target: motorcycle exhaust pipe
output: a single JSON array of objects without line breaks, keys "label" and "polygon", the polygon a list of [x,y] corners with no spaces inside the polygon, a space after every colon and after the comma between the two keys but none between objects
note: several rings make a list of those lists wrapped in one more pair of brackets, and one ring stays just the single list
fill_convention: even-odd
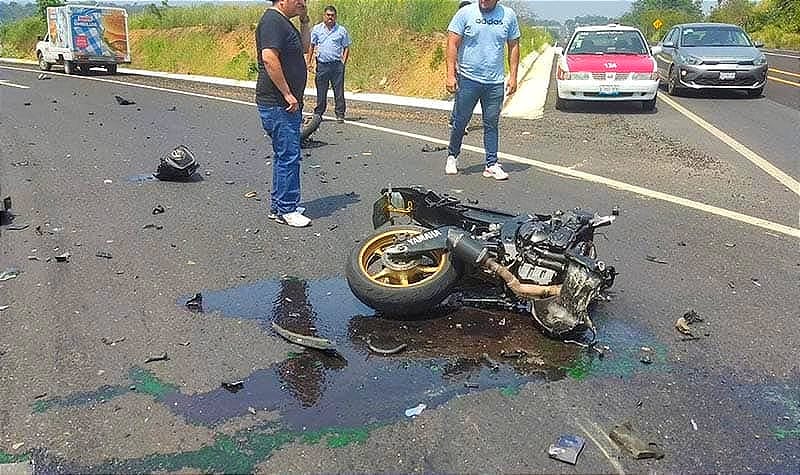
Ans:
[{"label": "motorcycle exhaust pipe", "polygon": [[544,286],[533,284],[522,284],[509,269],[488,256],[488,250],[478,241],[470,237],[466,232],[456,228],[450,228],[447,233],[447,244],[449,249],[461,260],[472,263],[486,269],[502,278],[510,290],[516,295],[522,298],[544,298],[559,295],[561,286],[557,285]]}]

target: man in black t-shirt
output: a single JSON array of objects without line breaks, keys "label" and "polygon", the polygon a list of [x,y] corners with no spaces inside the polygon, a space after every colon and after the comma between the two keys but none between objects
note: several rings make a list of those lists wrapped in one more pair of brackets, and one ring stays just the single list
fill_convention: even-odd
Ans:
[{"label": "man in black t-shirt", "polygon": [[[256,29],[256,42],[258,62],[258,76],[256,88],[256,103],[263,127],[271,139],[274,152],[270,218],[293,227],[310,226],[311,220],[303,215],[304,208],[298,206],[300,199],[300,131],[304,91],[307,79],[307,70],[304,55],[310,43],[310,29],[305,0],[274,0],[273,7],[266,10]],[[299,16],[301,27],[299,31],[289,19]]]}]

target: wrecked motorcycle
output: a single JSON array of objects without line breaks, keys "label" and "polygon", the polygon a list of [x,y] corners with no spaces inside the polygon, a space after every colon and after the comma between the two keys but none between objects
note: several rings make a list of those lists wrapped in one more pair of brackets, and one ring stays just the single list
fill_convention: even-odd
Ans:
[{"label": "wrecked motorcycle", "polygon": [[602,297],[601,292],[612,286],[616,275],[615,268],[597,259],[594,237],[597,228],[611,224],[618,213],[615,209],[609,217],[578,209],[550,214],[514,214],[465,204],[453,197],[416,186],[383,189],[373,208],[373,224],[376,231],[357,245],[346,263],[346,278],[353,293],[362,302],[386,316],[402,317],[419,316],[458,292],[461,284],[478,277],[482,295],[478,298],[461,298],[461,303],[492,306],[529,312],[550,336],[561,338],[588,329],[596,333],[587,309],[592,302]]}]

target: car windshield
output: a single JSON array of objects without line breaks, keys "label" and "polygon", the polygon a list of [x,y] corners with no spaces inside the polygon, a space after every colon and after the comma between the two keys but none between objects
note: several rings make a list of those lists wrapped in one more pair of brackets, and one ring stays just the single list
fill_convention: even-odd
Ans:
[{"label": "car windshield", "polygon": [[681,45],[685,47],[720,47],[743,46],[752,46],[751,42],[743,30],[738,28],[726,27],[696,27],[683,29]]},{"label": "car windshield", "polygon": [[636,55],[647,54],[647,49],[644,44],[641,36],[637,31],[631,30],[603,30],[601,31],[583,31],[576,33],[568,49],[567,54],[634,54]]}]

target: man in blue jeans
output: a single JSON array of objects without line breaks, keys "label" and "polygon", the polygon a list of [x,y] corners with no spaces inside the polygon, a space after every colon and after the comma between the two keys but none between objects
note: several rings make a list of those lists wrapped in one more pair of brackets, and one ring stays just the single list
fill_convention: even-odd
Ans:
[{"label": "man in blue jeans", "polygon": [[308,63],[310,68],[313,61],[316,60],[315,84],[317,93],[317,100],[314,114],[321,117],[325,113],[327,106],[327,94],[329,85],[333,86],[336,119],[340,123],[344,122],[346,107],[344,95],[344,80],[345,68],[349,55],[351,40],[347,30],[336,22],[337,16],[336,8],[332,5],[328,5],[324,9],[322,22],[314,26],[311,32],[311,43]]},{"label": "man in blue jeans", "polygon": [[[481,104],[484,133],[484,147],[486,151],[486,166],[483,172],[484,177],[505,180],[509,176],[497,161],[499,117],[505,95],[512,95],[517,90],[517,74],[519,62],[519,39],[521,35],[516,15],[509,7],[498,5],[498,0],[480,0],[476,3],[459,9],[448,26],[447,69],[446,85],[448,92],[456,93],[454,122],[451,131],[445,168],[445,174],[452,175],[458,173],[457,158],[461,150],[464,130],[479,100]],[[503,52],[508,45],[509,76],[504,92],[504,81]]]},{"label": "man in blue jeans", "polygon": [[[263,127],[271,139],[274,152],[270,218],[293,227],[304,227],[310,225],[311,220],[302,214],[304,209],[298,206],[300,199],[300,130],[304,91],[307,79],[307,72],[304,54],[310,42],[310,29],[305,0],[275,0],[272,7],[265,11],[256,29],[256,42],[258,62],[258,75],[256,89],[256,103]],[[300,31],[289,19],[300,16]]]}]

